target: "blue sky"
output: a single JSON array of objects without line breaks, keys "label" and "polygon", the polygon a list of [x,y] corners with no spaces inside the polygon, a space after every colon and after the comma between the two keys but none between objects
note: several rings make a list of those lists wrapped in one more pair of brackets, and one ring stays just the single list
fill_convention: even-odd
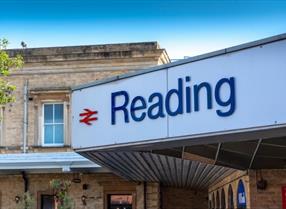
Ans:
[{"label": "blue sky", "polygon": [[286,0],[168,0],[62,0],[0,0],[1,11],[0,16],[0,36],[9,39],[11,48],[19,48],[21,41],[25,41],[29,47],[38,47],[95,44],[126,42],[158,41],[162,47],[167,49],[169,56],[174,59],[192,56],[278,34],[286,32]]}]

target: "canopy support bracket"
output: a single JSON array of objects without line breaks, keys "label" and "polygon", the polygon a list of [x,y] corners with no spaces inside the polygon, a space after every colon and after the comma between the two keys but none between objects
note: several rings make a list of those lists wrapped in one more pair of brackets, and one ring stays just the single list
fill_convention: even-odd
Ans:
[{"label": "canopy support bracket", "polygon": [[251,169],[252,166],[255,158],[258,150],[261,144],[262,140],[263,139],[259,139],[256,147],[253,154],[248,168]]},{"label": "canopy support bracket", "polygon": [[217,149],[215,157],[214,164],[215,165],[217,161],[221,147],[222,143],[219,143]]}]

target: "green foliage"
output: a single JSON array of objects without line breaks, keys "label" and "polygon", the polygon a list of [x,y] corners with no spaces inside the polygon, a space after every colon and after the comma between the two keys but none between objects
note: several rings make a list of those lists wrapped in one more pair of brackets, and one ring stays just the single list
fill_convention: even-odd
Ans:
[{"label": "green foliage", "polygon": [[12,93],[16,88],[16,87],[5,80],[4,78],[11,74],[10,73],[12,69],[18,69],[22,67],[24,62],[23,63],[23,58],[20,54],[14,57],[10,57],[6,51],[5,50],[8,44],[8,40],[6,39],[0,39],[0,105],[4,105],[8,103],[16,101],[15,100],[15,98]]},{"label": "green foliage", "polygon": [[58,206],[58,209],[73,209],[74,207],[74,203],[72,199],[69,195],[68,192],[71,185],[71,182],[57,179],[55,179],[50,182],[50,185],[53,190],[54,190],[54,194],[56,198],[56,202]]},{"label": "green foliage", "polygon": [[25,192],[20,198],[20,200],[18,204],[17,205],[17,209],[35,209],[35,200],[33,196],[32,196],[30,192]]}]

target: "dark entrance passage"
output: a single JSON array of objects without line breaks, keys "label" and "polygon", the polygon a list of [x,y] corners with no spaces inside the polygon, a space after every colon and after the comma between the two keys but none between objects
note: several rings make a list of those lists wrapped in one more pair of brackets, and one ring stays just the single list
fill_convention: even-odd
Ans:
[{"label": "dark entrance passage", "polygon": [[113,195],[108,195],[108,209],[132,209],[133,198],[131,194],[129,195],[123,194],[125,195],[117,194],[111,194]]},{"label": "dark entrance passage", "polygon": [[55,209],[54,202],[54,196],[52,195],[41,195],[41,209]]},{"label": "dark entrance passage", "polygon": [[221,194],[221,209],[226,209],[225,198],[225,194],[224,189],[222,189]]},{"label": "dark entrance passage", "polygon": [[234,202],[233,194],[233,190],[231,184],[228,189],[228,208],[230,209],[234,209],[234,203],[233,200]]}]

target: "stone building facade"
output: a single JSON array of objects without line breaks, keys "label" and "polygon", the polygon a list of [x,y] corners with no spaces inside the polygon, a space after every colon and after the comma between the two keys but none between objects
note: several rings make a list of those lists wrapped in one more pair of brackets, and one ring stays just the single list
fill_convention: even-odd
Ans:
[{"label": "stone building facade", "polygon": [[[169,63],[170,60],[165,49],[160,48],[157,42],[148,42],[146,43],[138,43],[61,47],[7,50],[10,55],[22,54],[25,60],[24,68],[13,72],[8,80],[18,88],[15,92],[16,102],[0,108],[1,121],[0,122],[0,209],[17,209],[25,191],[29,191],[34,196],[36,209],[54,209],[54,192],[50,186],[50,181],[54,179],[67,180],[71,181],[70,194],[74,202],[75,209],[197,209],[227,209],[238,208],[237,198],[246,198],[246,208],[257,209],[282,209],[281,192],[281,186],[286,185],[286,173],[285,169],[246,170],[242,171],[233,169],[228,175],[211,185],[206,189],[199,189],[183,186],[163,184],[159,182],[129,181],[75,153],[71,145],[71,88],[75,86],[154,66]],[[171,160],[185,163],[189,161],[200,162],[195,164],[204,169],[196,170],[192,180],[196,179],[202,181],[197,172],[201,174],[210,166],[216,164],[213,160],[188,152],[169,149],[164,152],[156,153],[162,156],[173,156]],[[256,184],[262,179],[267,179],[267,184],[263,189]],[[240,197],[238,191],[242,184],[245,191],[245,197]],[[169,177],[181,181],[182,177],[176,176]],[[170,173],[175,172],[169,167]]]},{"label": "stone building facade", "polygon": [[[281,188],[286,185],[286,169],[264,169],[263,170],[259,170],[237,171],[223,180],[214,185],[209,188],[209,208],[239,208],[237,205],[238,191],[239,183],[242,182],[245,188],[246,196],[246,204],[247,208],[256,209],[279,209],[283,208],[282,193]],[[257,184],[261,179],[265,180],[267,182],[264,188],[259,187]]]},{"label": "stone building facade", "polygon": [[18,86],[15,95],[18,101],[2,109],[4,119],[1,125],[1,139],[0,144],[2,153],[20,152],[23,147],[23,137],[24,100],[25,94],[24,89],[27,85],[28,93],[28,109],[27,136],[26,148],[28,152],[49,151],[65,151],[70,150],[70,121],[65,121],[64,126],[65,133],[63,146],[57,147],[48,146],[46,149],[42,142],[41,122],[42,114],[42,103],[55,101],[64,103],[65,120],[70,119],[69,111],[70,91],[70,87],[121,74],[169,62],[168,56],[165,50],[160,48],[157,43],[136,43],[134,44],[123,44],[69,47],[42,48],[36,49],[10,50],[9,52],[12,56],[16,54],[22,54],[25,59],[25,64],[23,69],[13,72],[9,78],[10,82]]},{"label": "stone building facade", "polygon": [[70,194],[74,201],[75,208],[96,209],[111,207],[108,202],[112,195],[131,195],[133,208],[146,208],[155,209],[159,208],[159,183],[130,182],[117,176],[95,164],[74,153],[71,146],[70,101],[71,87],[101,79],[170,62],[169,58],[165,50],[159,47],[158,43],[154,42],[136,43],[101,45],[64,47],[23,49],[7,50],[11,57],[19,53],[24,57],[25,63],[22,69],[13,72],[8,80],[18,88],[15,92],[16,102],[1,108],[0,141],[0,209],[16,209],[24,192],[28,190],[34,196],[37,209],[52,209],[53,195],[49,182],[54,179],[71,180]]}]

